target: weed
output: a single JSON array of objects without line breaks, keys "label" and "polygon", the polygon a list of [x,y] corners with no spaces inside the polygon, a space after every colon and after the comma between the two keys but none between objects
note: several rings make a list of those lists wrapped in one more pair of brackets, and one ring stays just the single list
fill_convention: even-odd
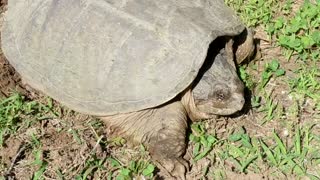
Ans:
[{"label": "weed", "polygon": [[[266,5],[271,7],[265,7],[261,5],[259,0],[246,1],[238,0],[227,0],[228,3],[239,13],[246,24],[250,26],[261,26],[269,36],[271,46],[280,46],[284,57],[288,61],[295,60],[296,69],[290,69],[291,73],[290,77],[282,77],[288,83],[290,90],[290,99],[293,104],[287,109],[276,99],[277,97],[272,98],[270,93],[266,93],[265,89],[268,85],[271,78],[285,75],[286,72],[285,67],[281,67],[279,62],[282,58],[270,60],[265,58],[267,62],[261,75],[260,79],[248,78],[253,75],[248,74],[244,67],[240,67],[240,77],[254,94],[252,96],[251,101],[252,107],[256,107],[258,111],[265,113],[263,124],[280,116],[290,123],[291,119],[296,120],[300,115],[302,106],[308,105],[316,111],[320,111],[320,71],[319,67],[320,51],[320,30],[320,1],[310,1],[306,0],[296,12],[292,10],[294,1],[290,0],[282,1],[266,1]],[[308,177],[311,179],[319,179],[319,173],[311,173],[311,170],[319,166],[318,155],[314,152],[319,151],[319,141],[312,132],[310,127],[296,127],[291,137],[287,137],[284,141],[274,130],[271,137],[259,138],[250,137],[242,130],[232,134],[224,144],[222,148],[227,147],[228,152],[219,153],[219,157],[223,159],[231,159],[239,172],[247,172],[249,168],[255,168],[255,164],[268,164],[269,168],[273,168],[275,172],[279,172],[286,175],[294,174],[298,177]],[[252,84],[257,86],[258,91],[254,91],[256,87],[250,88]],[[285,117],[282,116],[284,111],[289,114]],[[253,3],[257,3],[255,7],[249,5]],[[258,167],[254,172],[260,172]],[[311,144],[317,144],[313,147]],[[260,17],[256,15],[260,13]],[[318,169],[313,172],[318,172]]]},{"label": "weed", "polygon": [[31,136],[31,140],[29,144],[32,150],[32,152],[34,156],[34,161],[31,163],[32,165],[37,167],[37,169],[33,174],[32,178],[33,180],[37,180],[44,179],[43,176],[43,175],[47,168],[48,164],[48,162],[44,160],[43,155],[42,147],[41,143],[39,139],[36,135],[32,133]]},{"label": "weed", "polygon": [[[286,74],[289,76],[280,78],[286,80],[290,89],[291,105],[284,111],[289,114],[284,121],[291,123],[296,119],[300,118],[305,104],[309,103],[316,114],[320,109],[320,72],[319,65],[320,53],[319,49],[320,45],[320,11],[319,0],[314,3],[307,1],[296,12],[292,11],[294,0],[277,1],[271,0],[226,0],[228,4],[235,8],[247,25],[255,27],[259,26],[263,28],[269,36],[271,46],[280,46],[283,55],[289,63],[293,62],[298,66],[293,69],[283,69],[287,67],[280,67],[281,58],[272,59],[264,59],[266,63],[262,73],[258,76],[252,76],[244,65],[240,67],[239,73],[247,88],[253,92],[251,103],[255,111],[264,112],[263,127],[271,120],[278,118],[283,112],[283,106],[277,98],[266,92],[270,80]],[[279,133],[273,131],[270,136],[258,137],[249,134],[244,127],[233,132],[225,139],[209,133],[204,127],[203,123],[196,123],[191,126],[192,133],[189,137],[193,150],[192,155],[193,163],[200,163],[200,159],[210,156],[214,169],[209,166],[202,169],[202,174],[212,174],[215,179],[227,179],[227,162],[232,164],[231,171],[244,174],[253,172],[257,173],[270,172],[283,174],[289,177],[293,174],[296,179],[307,177],[311,179],[320,179],[319,169],[320,161],[319,151],[320,137],[311,126],[296,125],[286,138],[281,137]],[[58,117],[62,114],[54,111],[54,103],[50,98],[45,105],[38,102],[26,100],[23,96],[16,94],[0,101],[0,145],[5,144],[5,140],[16,133],[24,127],[30,127],[34,122],[53,117]],[[93,153],[83,162],[82,167],[76,179],[86,179],[95,178],[98,171],[107,171],[108,179],[132,179],[144,176],[143,178],[153,178],[156,167],[147,160],[137,159],[124,163],[114,157],[110,156],[101,158]],[[43,179],[43,175],[48,167],[48,160],[43,159],[44,153],[41,149],[41,143],[36,135],[31,134],[31,144],[34,160],[31,164],[37,168],[33,175],[33,179]],[[114,138],[104,142],[106,147],[123,146],[126,141],[122,138]],[[81,138],[82,132],[75,129],[70,129],[69,133],[71,133],[78,144],[85,144]],[[93,121],[88,124],[95,130],[103,126],[100,121]],[[63,169],[57,169],[56,174],[62,179],[64,178]],[[70,115],[75,112],[67,109],[61,109]],[[99,145],[102,137],[95,132]],[[106,163],[112,168],[106,170]]]},{"label": "weed", "polygon": [[270,35],[270,36],[275,35],[277,44],[285,48],[286,56],[288,60],[294,52],[298,53],[300,59],[304,60],[311,59],[315,61],[319,60],[320,35],[319,29],[320,25],[319,14],[320,16],[320,2],[314,4],[309,2],[310,1],[305,1],[303,5],[299,10],[292,18],[288,18],[280,17],[275,19],[271,21],[266,30]]},{"label": "weed", "polygon": [[[111,165],[114,169],[114,171],[118,170],[118,176],[117,174],[116,179],[120,180],[131,179],[135,177],[143,176],[148,178],[152,178],[154,173],[155,167],[154,165],[144,160],[130,161],[128,166],[124,166],[117,160],[113,158],[110,157],[106,160],[108,161],[112,164]],[[113,176],[112,172],[111,174],[110,172],[109,178],[111,179]]]},{"label": "weed", "polygon": [[263,97],[265,97],[265,102],[264,106],[263,106],[258,110],[261,112],[266,112],[266,115],[264,117],[264,121],[261,123],[263,124],[275,118],[274,113],[276,109],[278,106],[278,102],[274,102],[274,100],[271,96],[271,92],[270,94],[267,94]]},{"label": "weed", "polygon": [[99,158],[94,154],[93,153],[87,161],[86,159],[86,161],[83,168],[80,173],[80,174],[75,177],[76,180],[84,180],[89,179],[90,175],[94,175],[92,174],[99,169],[101,170],[105,170],[104,164],[107,158]]},{"label": "weed", "polygon": [[43,152],[42,150],[38,149],[34,149],[33,155],[34,153],[35,158],[34,162],[32,164],[38,167],[38,171],[37,169],[36,172],[34,172],[32,179],[35,180],[45,179],[43,177],[43,175],[48,165],[49,164],[45,161],[44,161],[42,156]]},{"label": "weed", "polygon": [[261,105],[261,97],[259,96],[252,96],[251,100],[251,104],[252,108],[259,108]]},{"label": "weed", "polygon": [[58,117],[60,115],[53,110],[52,100],[49,98],[46,105],[35,101],[29,101],[24,98],[26,97],[16,93],[5,99],[0,99],[0,147],[5,143],[5,137],[15,134],[22,126],[27,127],[31,126],[34,122],[45,119],[50,119],[54,117]]},{"label": "weed", "polygon": [[316,65],[314,66],[308,67],[302,66],[302,68],[298,70],[297,71],[297,78],[293,78],[289,80],[288,80],[291,91],[290,93],[299,99],[307,97],[312,99],[315,102],[319,102],[316,104],[319,104],[320,100],[320,93],[319,95],[320,89],[320,70]]},{"label": "weed", "polygon": [[241,66],[239,69],[239,75],[241,79],[245,84],[246,87],[250,90],[252,90],[255,84],[252,78],[246,71],[244,66]]},{"label": "weed", "polygon": [[79,134],[78,130],[74,129],[69,129],[68,132],[72,134],[73,137],[78,144],[82,144],[83,142],[81,139],[80,135]]},{"label": "weed", "polygon": [[[240,172],[245,173],[247,168],[248,168],[251,163],[258,158],[257,152],[256,154],[257,149],[254,150],[256,151],[252,151],[252,149],[257,148],[252,145],[252,140],[246,132],[244,128],[240,128],[238,132],[231,134],[228,139],[230,143],[227,144],[228,153],[228,157],[232,160]],[[238,144],[234,144],[235,142],[239,142]]]},{"label": "weed", "polygon": [[276,143],[272,146],[267,146],[263,140],[260,140],[260,143],[267,161],[270,165],[278,168],[284,173],[288,174],[293,173],[299,176],[303,176],[307,175],[306,163],[308,162],[304,160],[311,158],[308,156],[311,149],[310,144],[313,138],[309,128],[301,129],[296,127],[296,129],[293,141],[293,145],[289,148],[285,144],[275,132],[273,132],[273,138]]},{"label": "weed", "polygon": [[260,24],[265,24],[269,23],[272,17],[273,13],[273,7],[277,7],[275,1],[271,0],[225,0],[226,3],[238,12],[240,16],[243,20],[249,26],[254,27]]},{"label": "weed", "polygon": [[221,168],[214,168],[213,172],[212,173],[213,180],[214,179],[220,180],[227,179],[227,175],[226,174],[225,169]]},{"label": "weed", "polygon": [[279,60],[275,59],[273,59],[270,63],[266,63],[265,66],[263,73],[262,71],[261,79],[261,83],[259,83],[258,88],[260,90],[266,86],[266,85],[272,77],[276,77],[283,76],[285,74],[285,70],[281,68],[280,67]]},{"label": "weed", "polygon": [[193,133],[191,135],[190,133],[189,139],[193,144],[194,142],[193,155],[193,159],[195,162],[203,158],[211,151],[212,151],[213,147],[219,142],[217,138],[216,138],[212,135],[207,135],[202,124],[200,123],[195,123],[191,125],[191,128]]},{"label": "weed", "polygon": [[[235,166],[236,170],[243,173],[247,173],[249,170],[258,173],[262,171],[262,167],[261,164],[265,163],[269,164],[269,168],[275,168],[274,170],[288,175],[293,173],[299,177],[307,176],[312,177],[318,175],[308,173],[308,166],[310,169],[310,164],[320,164],[315,160],[320,157],[314,154],[319,151],[319,147],[313,147],[312,144],[319,142],[314,142],[314,135],[311,130],[313,126],[308,127],[302,128],[297,127],[292,138],[286,144],[274,130],[271,137],[257,138],[249,136],[243,127],[240,128],[235,132],[229,135],[228,139],[224,140],[219,149],[215,151],[217,158],[220,158],[224,161],[231,161]],[[221,173],[215,172],[214,175],[222,175]]]}]

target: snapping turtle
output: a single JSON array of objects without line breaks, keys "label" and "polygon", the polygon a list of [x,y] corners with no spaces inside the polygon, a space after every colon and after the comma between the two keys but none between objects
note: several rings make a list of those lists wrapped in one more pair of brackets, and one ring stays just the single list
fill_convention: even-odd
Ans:
[{"label": "snapping turtle", "polygon": [[[146,0],[41,0],[10,0],[2,32],[2,46],[5,56],[23,78],[26,83],[79,112],[99,116],[107,125],[108,134],[122,135],[134,143],[143,143],[148,146],[151,156],[173,176],[183,178],[188,164],[182,157],[186,147],[185,138],[188,117],[193,121],[215,117],[215,115],[228,115],[241,110],[244,103],[242,82],[238,78],[233,58],[235,54],[241,60],[252,52],[252,36],[233,52],[232,38],[246,30],[244,26],[222,0],[201,0],[197,1],[181,0],[176,1],[162,0],[158,1]],[[210,43],[212,51],[208,50]]]}]

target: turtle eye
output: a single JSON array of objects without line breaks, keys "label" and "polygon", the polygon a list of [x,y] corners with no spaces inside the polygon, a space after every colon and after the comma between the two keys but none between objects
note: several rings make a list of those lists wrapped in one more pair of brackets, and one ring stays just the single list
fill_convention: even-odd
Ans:
[{"label": "turtle eye", "polygon": [[218,93],[217,95],[217,99],[220,101],[223,101],[225,97],[226,96],[222,93]]},{"label": "turtle eye", "polygon": [[229,97],[229,92],[227,92],[223,90],[219,90],[214,93],[214,97],[219,101],[224,101],[228,99]]},{"label": "turtle eye", "polygon": [[216,99],[220,101],[223,101],[225,98],[225,94],[221,91],[217,91],[215,94]]}]

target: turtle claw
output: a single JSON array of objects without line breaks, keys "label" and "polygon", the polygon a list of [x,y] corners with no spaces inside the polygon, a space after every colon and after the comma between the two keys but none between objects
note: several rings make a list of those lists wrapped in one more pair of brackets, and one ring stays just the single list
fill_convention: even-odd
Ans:
[{"label": "turtle claw", "polygon": [[173,170],[171,171],[171,175],[174,177],[178,179],[185,180],[186,178],[186,172],[190,171],[189,170],[189,165],[186,160],[185,160],[182,158],[177,158],[176,160],[172,161],[173,163]]},{"label": "turtle claw", "polygon": [[179,158],[161,160],[157,160],[156,163],[162,172],[166,174],[166,179],[169,178],[181,180],[185,180],[186,178],[186,172],[190,171],[189,170],[189,165],[186,160],[181,157],[177,157]]},{"label": "turtle claw", "polygon": [[164,173],[169,177],[173,179],[180,179],[184,180],[185,178],[186,172],[189,171],[189,165],[186,160],[181,157],[184,153],[186,145],[185,146],[184,140],[185,136],[184,136],[177,134],[168,134],[164,135],[156,136],[157,138],[156,139],[149,147],[150,154],[155,161],[160,170]]}]

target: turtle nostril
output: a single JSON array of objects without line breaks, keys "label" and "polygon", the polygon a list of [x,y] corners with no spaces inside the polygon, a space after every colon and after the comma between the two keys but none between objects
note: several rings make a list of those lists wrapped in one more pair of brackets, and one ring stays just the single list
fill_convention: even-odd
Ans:
[{"label": "turtle nostril", "polygon": [[243,98],[242,98],[237,102],[240,102],[236,104],[238,112],[239,111],[241,111],[245,103],[245,99]]}]

